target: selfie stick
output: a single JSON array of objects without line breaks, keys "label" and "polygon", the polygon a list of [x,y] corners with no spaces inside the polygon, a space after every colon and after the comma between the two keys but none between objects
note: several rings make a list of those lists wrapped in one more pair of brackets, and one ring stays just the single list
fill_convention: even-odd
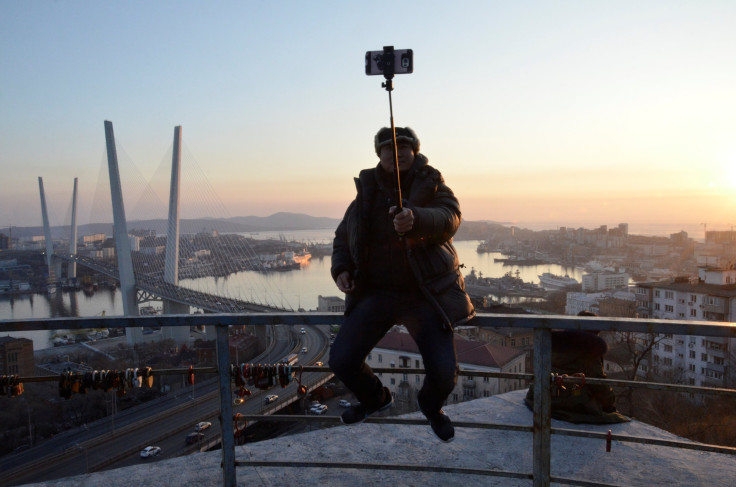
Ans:
[{"label": "selfie stick", "polygon": [[394,61],[395,63],[393,46],[384,46],[382,59],[383,69],[383,73],[386,80],[382,85],[388,93],[389,97],[390,115],[390,119],[393,143],[394,173],[395,171],[395,190],[398,212],[401,212],[403,208],[400,183],[399,167],[397,149],[397,145],[392,105],[392,97],[391,93],[393,89],[392,81],[395,72]]}]

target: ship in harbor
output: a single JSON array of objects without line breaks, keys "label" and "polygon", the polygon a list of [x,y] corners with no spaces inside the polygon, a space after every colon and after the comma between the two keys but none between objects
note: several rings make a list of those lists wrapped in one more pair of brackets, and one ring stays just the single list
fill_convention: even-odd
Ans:
[{"label": "ship in harbor", "polygon": [[506,258],[494,258],[494,263],[502,263],[502,265],[507,266],[513,265],[520,266],[534,266],[544,264],[547,262],[541,259],[533,258],[526,258],[513,256]]},{"label": "ship in harbor", "polygon": [[545,291],[537,284],[525,282],[520,278],[518,269],[515,275],[510,272],[505,273],[501,278],[495,278],[483,277],[481,273],[471,269],[470,273],[464,277],[467,292],[472,295],[485,296],[489,295],[504,296],[532,297],[539,298],[545,296]]},{"label": "ship in harbor", "polygon": [[575,279],[568,276],[570,275],[561,276],[546,272],[538,276],[541,284],[544,289],[551,291],[558,291],[581,284]]}]

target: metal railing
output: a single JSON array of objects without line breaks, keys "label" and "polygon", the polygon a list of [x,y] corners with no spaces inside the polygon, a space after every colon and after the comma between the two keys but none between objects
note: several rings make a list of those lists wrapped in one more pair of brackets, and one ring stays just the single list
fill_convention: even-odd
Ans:
[{"label": "metal railing", "polygon": [[[734,339],[736,335],[736,324],[728,323],[676,320],[558,316],[479,314],[471,324],[483,328],[503,327],[516,328],[530,328],[534,330],[534,374],[469,371],[460,371],[464,375],[533,380],[534,399],[533,426],[483,423],[454,423],[460,427],[488,428],[529,432],[533,434],[533,469],[531,473],[447,467],[430,467],[384,464],[311,462],[308,466],[328,468],[350,468],[437,471],[465,474],[471,473],[504,477],[532,479],[535,487],[549,486],[551,481],[577,485],[603,485],[577,479],[553,478],[550,474],[550,443],[552,434],[634,442],[731,454],[736,454],[736,448],[706,444],[608,434],[551,427],[551,392],[553,385],[551,380],[534,380],[539,377],[551,377],[551,329],[582,330],[685,335]],[[236,466],[302,466],[300,462],[277,461],[263,462],[236,462],[235,453],[234,420],[231,399],[231,379],[228,334],[228,326],[298,325],[303,326],[343,323],[342,313],[301,313],[248,313],[148,316],[130,317],[55,318],[39,320],[0,320],[0,332],[65,329],[149,327],[154,326],[216,326],[217,363],[223,462],[223,486],[236,486]],[[644,382],[586,378],[586,383],[645,388],[736,397],[736,390]],[[337,422],[339,418],[296,416],[271,416],[273,421]],[[426,423],[420,420],[393,418],[368,418],[368,422],[415,425]],[[240,415],[246,419],[262,419],[262,415]],[[570,377],[564,380],[570,384],[578,383],[581,379]],[[418,369],[401,368],[402,371],[422,372]],[[395,373],[397,369],[385,369]]]}]

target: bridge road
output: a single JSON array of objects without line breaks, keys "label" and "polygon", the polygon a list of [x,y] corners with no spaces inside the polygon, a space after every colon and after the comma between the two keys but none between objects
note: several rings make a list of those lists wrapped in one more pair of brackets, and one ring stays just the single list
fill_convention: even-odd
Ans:
[{"label": "bridge road", "polygon": [[[200,308],[210,312],[221,312],[230,313],[236,311],[270,312],[289,311],[281,308],[253,303],[236,299],[209,294],[180,286],[164,282],[161,278],[139,274],[135,275],[136,279],[135,287],[140,291],[172,301]],[[55,256],[67,262],[75,262],[99,273],[119,281],[119,273],[117,267],[111,264],[87,257],[75,256],[67,253],[57,252]]]},{"label": "bridge road", "polygon": [[[129,423],[116,424],[114,434],[110,430],[110,424],[106,421],[75,437],[65,437],[62,444],[42,444],[4,461],[0,484],[5,485],[46,481],[93,471],[137,464],[144,460],[139,457],[140,450],[149,445],[161,446],[164,452],[161,456],[144,461],[154,461],[190,453],[197,448],[185,444],[184,439],[198,421],[210,421],[214,425],[205,432],[207,442],[220,434],[218,417],[220,402],[215,379],[210,379],[195,386],[195,396],[194,401],[181,392],[172,404],[170,399],[157,407],[137,407],[124,411],[131,418]],[[236,411],[251,413],[273,412],[296,400],[296,382],[292,382],[285,390],[277,386],[265,391],[251,388],[253,394],[242,406],[236,407]],[[328,349],[327,333],[315,327],[305,327],[306,333],[296,342],[288,340],[288,351],[299,350],[306,343],[310,351],[306,354],[300,354],[300,362],[308,364],[321,359]],[[303,381],[308,384],[329,380],[332,374],[318,373],[304,373]],[[294,334],[294,327],[277,325],[276,327],[287,330],[274,333],[279,343],[284,343],[283,338]],[[279,400],[265,408],[264,399],[267,394],[279,394]]]}]

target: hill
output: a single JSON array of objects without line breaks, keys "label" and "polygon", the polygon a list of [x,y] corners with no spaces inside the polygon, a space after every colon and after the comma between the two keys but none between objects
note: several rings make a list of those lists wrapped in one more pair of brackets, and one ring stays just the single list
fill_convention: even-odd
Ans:
[{"label": "hill", "polygon": [[[223,219],[218,218],[184,219],[180,220],[180,234],[193,234],[205,231],[216,231],[220,233],[246,233],[266,231],[283,231],[329,229],[335,229],[339,223],[340,219],[325,217],[317,217],[298,213],[278,212],[266,217],[250,216],[242,216]],[[501,224],[489,221],[463,221],[455,238],[459,240],[484,240],[493,232],[505,227]],[[139,230],[152,230],[161,235],[165,235],[167,230],[167,222],[163,219],[128,221],[128,231]],[[112,223],[92,223],[78,226],[78,236],[102,233],[112,236]],[[24,238],[43,235],[43,228],[39,226],[21,227],[13,226],[12,231],[13,238]],[[69,235],[69,226],[53,226],[52,231],[52,238],[59,239],[67,239]]]},{"label": "hill", "polygon": [[[265,217],[249,216],[234,217],[225,219],[214,218],[194,219],[180,219],[180,234],[192,234],[204,231],[217,231],[221,233],[244,233],[266,231],[287,231],[313,229],[335,229],[339,223],[339,219],[323,217],[315,217],[305,214],[281,212]],[[153,219],[151,220],[134,220],[127,223],[128,230],[152,230],[161,235],[166,235],[167,223],[165,219]],[[112,223],[92,223],[78,226],[78,236],[102,233],[112,236]],[[43,228],[39,226],[21,227],[13,226],[12,231],[13,238],[24,238],[43,235]],[[52,238],[69,238],[69,226],[52,226]]]}]

